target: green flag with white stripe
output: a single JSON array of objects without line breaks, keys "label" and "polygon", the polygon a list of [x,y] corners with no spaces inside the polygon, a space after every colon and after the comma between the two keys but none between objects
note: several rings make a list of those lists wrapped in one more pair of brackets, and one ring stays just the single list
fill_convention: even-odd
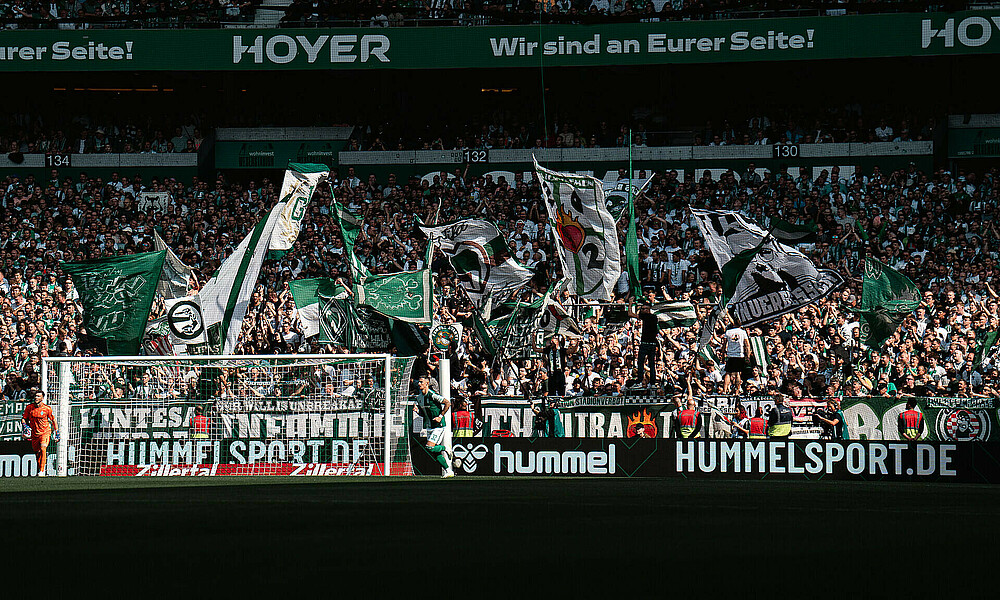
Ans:
[{"label": "green flag with white stripe", "polygon": [[683,301],[665,302],[651,306],[651,312],[657,317],[659,328],[664,329],[693,326],[697,321],[697,316],[695,308],[691,302]]},{"label": "green flag with white stripe", "polygon": [[698,357],[707,363],[710,361],[715,363],[716,365],[720,364],[719,360],[714,350],[711,346],[706,346],[697,353]]},{"label": "green flag with white stripe", "polygon": [[758,366],[763,368],[771,364],[770,358],[766,348],[766,343],[763,336],[750,336],[749,340],[752,352]]},{"label": "green flag with white stripe", "polygon": [[364,219],[353,214],[334,198],[333,203],[333,216],[340,230],[344,248],[344,253],[350,268],[352,282],[356,282],[364,277],[368,277],[370,273],[366,266],[357,258],[354,251],[357,238],[363,229]]}]

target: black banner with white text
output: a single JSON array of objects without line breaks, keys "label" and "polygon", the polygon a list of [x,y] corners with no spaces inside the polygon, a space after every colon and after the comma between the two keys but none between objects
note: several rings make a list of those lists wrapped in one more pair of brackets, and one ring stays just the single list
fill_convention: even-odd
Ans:
[{"label": "black banner with white text", "polygon": [[[654,439],[512,438],[465,438],[453,444],[457,476],[586,476],[609,477],[683,477],[688,478],[889,481],[908,481],[958,483],[1000,483],[1000,443],[974,443],[788,440],[705,440],[689,441]],[[414,444],[412,451],[415,474],[438,475],[442,469],[422,445]]]}]

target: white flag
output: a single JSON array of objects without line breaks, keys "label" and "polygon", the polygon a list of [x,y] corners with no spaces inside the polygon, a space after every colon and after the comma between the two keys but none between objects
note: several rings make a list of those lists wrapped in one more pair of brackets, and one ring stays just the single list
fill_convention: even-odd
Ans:
[{"label": "white flag", "polygon": [[570,292],[577,297],[602,301],[610,301],[621,272],[620,250],[615,219],[608,210],[601,181],[593,177],[552,171],[542,168],[535,162],[535,169],[541,182],[542,194],[562,264],[564,276],[568,281]]},{"label": "white flag", "polygon": [[476,308],[480,311],[486,321],[491,319],[491,308],[508,301],[532,278],[532,272],[512,258],[507,243],[494,223],[480,219],[466,219],[436,227],[420,227],[432,244],[436,244],[448,259],[458,275],[459,282]]},{"label": "white flag", "polygon": [[326,181],[329,174],[329,166],[318,164],[310,164],[290,163],[289,168],[285,173],[280,193],[279,202],[285,205],[271,240],[270,250],[280,253],[284,253],[291,249],[299,234],[302,222],[313,194],[317,186]]},{"label": "white flag", "polygon": [[692,209],[697,225],[722,272],[723,280],[723,301],[712,314],[718,314],[727,307],[736,322],[745,326],[769,320],[819,300],[844,283],[843,279],[836,271],[818,268],[802,252],[780,243],[766,231],[735,212]]},{"label": "white flag", "polygon": [[177,255],[167,245],[158,232],[154,230],[154,240],[156,251],[167,250],[160,278],[156,290],[166,298],[181,298],[187,295],[191,276],[193,269],[183,263]]},{"label": "white flag", "polygon": [[286,205],[280,202],[254,228],[240,243],[232,254],[222,263],[217,274],[204,285],[198,296],[209,341],[222,355],[233,354],[262,264],[266,257],[273,233]]}]

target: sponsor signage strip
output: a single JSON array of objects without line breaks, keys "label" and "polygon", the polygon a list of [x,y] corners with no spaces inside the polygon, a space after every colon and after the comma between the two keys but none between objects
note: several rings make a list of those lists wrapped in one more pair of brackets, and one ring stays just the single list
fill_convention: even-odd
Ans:
[{"label": "sponsor signage strip", "polygon": [[[709,478],[754,480],[765,479],[951,482],[958,483],[1000,483],[1000,443],[970,444],[932,442],[910,443],[866,441],[808,441],[699,440],[692,441],[636,439],[632,440],[610,440],[555,438],[541,439],[496,438],[464,440],[453,447],[459,466],[455,469],[458,476],[660,477]],[[425,449],[415,443],[413,462],[416,474],[439,475],[441,469]]]},{"label": "sponsor signage strip", "polygon": [[467,27],[390,28],[376,32],[365,29],[168,30],[5,31],[0,52],[0,71],[38,71],[235,70],[536,67],[542,59],[546,66],[636,65],[833,59],[997,53],[1000,48],[1000,10],[953,13],[925,13],[714,21],[681,21],[590,26],[570,25]]}]

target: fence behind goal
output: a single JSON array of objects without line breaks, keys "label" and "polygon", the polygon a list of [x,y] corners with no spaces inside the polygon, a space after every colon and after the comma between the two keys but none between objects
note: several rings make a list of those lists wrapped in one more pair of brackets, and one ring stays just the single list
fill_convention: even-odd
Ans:
[{"label": "fence behind goal", "polygon": [[55,458],[58,475],[161,476],[186,475],[412,475],[406,428],[407,396],[413,359],[378,355],[275,355],[269,356],[113,357],[88,358],[64,357],[43,359],[42,384],[62,431]]}]

